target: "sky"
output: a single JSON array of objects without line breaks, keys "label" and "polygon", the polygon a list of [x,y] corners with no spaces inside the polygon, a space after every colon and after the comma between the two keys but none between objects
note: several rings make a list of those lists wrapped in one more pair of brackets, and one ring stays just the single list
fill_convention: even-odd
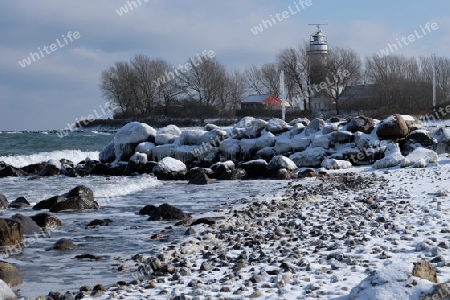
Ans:
[{"label": "sky", "polygon": [[[169,61],[175,66],[186,62],[188,58],[204,51],[214,51],[216,58],[228,68],[242,70],[249,65],[273,62],[277,53],[283,48],[296,47],[309,39],[316,28],[309,23],[329,23],[321,29],[327,36],[329,46],[348,47],[354,49],[363,59],[417,31],[422,37],[394,52],[406,56],[428,56],[435,52],[437,56],[450,57],[450,0],[434,0],[432,5],[423,0],[309,0],[229,0],[225,1],[205,0],[94,0],[65,1],[61,0],[21,0],[3,2],[0,12],[0,131],[15,130],[59,130],[91,114],[104,118],[111,117],[104,108],[106,101],[99,88],[100,73],[118,61],[127,61],[137,54],[145,54],[152,58],[161,58]],[[438,28],[424,35],[422,30],[428,22],[437,22]],[[265,20],[267,28],[255,35],[252,31]],[[120,11],[121,7],[128,7],[128,12]],[[271,15],[275,21],[269,26]],[[29,53],[36,53],[32,59]]]}]

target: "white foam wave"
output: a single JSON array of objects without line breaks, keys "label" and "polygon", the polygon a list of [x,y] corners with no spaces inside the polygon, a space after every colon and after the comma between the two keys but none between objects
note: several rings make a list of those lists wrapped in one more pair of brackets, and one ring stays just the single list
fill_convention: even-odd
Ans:
[{"label": "white foam wave", "polygon": [[150,175],[145,175],[137,177],[111,177],[107,184],[98,185],[93,188],[95,197],[97,202],[101,205],[106,205],[114,203],[118,197],[123,196],[141,191],[150,188],[154,187],[161,184],[154,176]]},{"label": "white foam wave", "polygon": [[0,161],[4,161],[6,163],[18,168],[26,166],[30,164],[38,163],[52,159],[60,160],[62,158],[70,160],[76,164],[81,161],[88,157],[94,160],[99,160],[99,152],[85,152],[78,150],[61,150],[59,151],[45,152],[41,152],[36,154],[28,155],[2,156],[0,156]]}]

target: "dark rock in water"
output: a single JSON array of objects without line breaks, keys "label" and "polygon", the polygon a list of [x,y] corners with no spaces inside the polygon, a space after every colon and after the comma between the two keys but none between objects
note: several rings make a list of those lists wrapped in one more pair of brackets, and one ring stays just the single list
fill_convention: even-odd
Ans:
[{"label": "dark rock in water", "polygon": [[0,209],[4,209],[8,208],[9,204],[9,203],[5,195],[1,194],[0,195]]},{"label": "dark rock in water", "polygon": [[50,208],[49,212],[54,212],[73,211],[77,210],[94,209],[99,209],[100,207],[96,201],[92,201],[87,199],[83,197],[69,197],[71,198],[67,198],[63,201],[59,202]]},{"label": "dark rock in water", "polygon": [[86,171],[87,174],[96,175],[118,176],[119,176],[123,175],[127,166],[127,165],[120,164],[116,166],[112,167],[107,164],[100,163],[96,164],[90,169]]},{"label": "dark rock in water", "polygon": [[97,260],[101,260],[101,257],[96,255],[88,254],[84,254],[80,255],[76,255],[75,258],[78,259],[82,259]]},{"label": "dark rock in water", "polygon": [[45,162],[41,162],[41,163],[27,165],[27,166],[21,168],[21,170],[28,174],[29,175],[36,175],[40,173],[44,168],[46,164]]},{"label": "dark rock in water", "polygon": [[94,195],[92,189],[89,188],[83,185],[79,185],[68,192],[67,195],[62,195],[68,198],[71,197],[82,197],[88,199],[86,200],[94,201]]},{"label": "dark rock in water", "polygon": [[200,218],[195,220],[194,220],[190,226],[194,226],[200,224],[212,225],[216,224],[216,220],[213,218]]},{"label": "dark rock in water", "polygon": [[23,233],[19,222],[11,219],[8,219],[0,218],[0,246],[11,246],[23,243],[24,241]]},{"label": "dark rock in water", "polygon": [[149,217],[149,220],[154,221],[177,220],[181,220],[190,218],[190,216],[181,210],[166,203],[164,203],[158,207],[153,211],[151,213]]},{"label": "dark rock in water", "polygon": [[153,169],[157,164],[157,163],[152,161],[144,164],[138,164],[130,160],[126,166],[125,170],[123,171],[123,175],[130,175],[135,173],[142,174],[150,174],[152,173]]},{"label": "dark rock in water", "polygon": [[55,160],[52,159],[47,162],[44,168],[44,169],[41,170],[38,175],[43,176],[55,176],[60,174],[61,172],[61,162],[56,160]]},{"label": "dark rock in water", "polygon": [[31,205],[30,204],[24,197],[18,197],[17,199],[10,203],[8,207],[10,208],[19,209],[27,208]]},{"label": "dark rock in water", "polygon": [[185,232],[184,235],[192,235],[196,234],[196,232],[193,228],[189,227]]},{"label": "dark rock in water", "polygon": [[0,279],[2,280],[10,286],[15,286],[19,285],[23,282],[20,275],[19,271],[12,265],[6,262],[2,261],[0,261]]},{"label": "dark rock in water", "polygon": [[72,241],[68,239],[63,238],[59,240],[52,246],[52,249],[57,250],[71,250],[77,248],[77,245],[72,242]]},{"label": "dark rock in water", "polygon": [[244,169],[249,177],[252,178],[256,178],[264,176],[266,171],[266,168],[268,164],[264,159],[259,159],[257,160],[253,160],[240,164],[239,167]]},{"label": "dark rock in water", "polygon": [[189,184],[202,185],[210,184],[211,182],[211,180],[204,170],[200,168],[196,168],[196,170],[190,174]]},{"label": "dark rock in water", "polygon": [[139,215],[149,215],[158,208],[154,205],[147,205],[139,211]]},{"label": "dark rock in water", "polygon": [[170,157],[165,157],[159,161],[155,167],[153,168],[153,172],[156,177],[160,180],[179,180],[183,179],[187,172],[187,168],[185,164],[181,161]]},{"label": "dark rock in water", "polygon": [[0,164],[0,178],[5,177],[12,176],[16,177],[28,175],[23,170],[19,169],[5,163],[6,162],[1,161]]},{"label": "dark rock in water", "polygon": [[39,213],[31,217],[37,224],[39,226],[42,228],[49,229],[58,227],[62,227],[62,223],[60,219],[53,215],[48,213]]},{"label": "dark rock in water", "polygon": [[20,223],[20,226],[23,234],[29,234],[40,233],[41,229],[37,224],[31,217],[22,215],[23,214],[16,214],[12,216],[12,219]]},{"label": "dark rock in water", "polygon": [[409,129],[405,121],[401,115],[397,114],[389,117],[381,122],[377,130],[377,134],[380,139],[392,139],[405,138],[409,131]]},{"label": "dark rock in water", "polygon": [[38,202],[34,207],[33,205],[33,210],[49,209],[58,203],[65,200],[67,198],[60,196],[54,196],[48,199]]},{"label": "dark rock in water", "polygon": [[247,174],[246,173],[244,169],[233,169],[235,170],[228,171],[224,173],[217,178],[219,180],[241,180],[245,178]]},{"label": "dark rock in water", "polygon": [[100,220],[101,219],[96,219],[88,223],[86,226],[86,227],[90,227],[103,226],[110,226],[108,225],[114,222],[110,219],[106,219]]},{"label": "dark rock in water", "polygon": [[360,116],[349,119],[347,125],[347,130],[353,133],[357,132],[357,131],[369,134],[372,132],[375,126],[375,123],[373,119],[368,117],[363,116]]},{"label": "dark rock in water", "polygon": [[403,140],[399,143],[401,150],[402,155],[406,156],[412,152],[418,147],[421,146],[428,149],[436,151],[438,142],[437,141],[432,134],[433,133],[423,130],[417,130],[412,132]]},{"label": "dark rock in water", "polygon": [[92,209],[97,209],[100,207],[96,201],[94,201],[93,191],[89,188],[81,185],[76,187],[67,193],[61,196],[55,196],[38,203],[32,208],[36,210],[43,209],[48,209],[52,212],[71,211],[75,210]]}]

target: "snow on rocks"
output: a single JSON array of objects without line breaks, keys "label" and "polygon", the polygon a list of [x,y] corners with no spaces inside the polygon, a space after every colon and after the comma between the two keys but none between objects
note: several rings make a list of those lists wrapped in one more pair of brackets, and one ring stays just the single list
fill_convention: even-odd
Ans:
[{"label": "snow on rocks", "polygon": [[370,118],[363,116],[359,116],[350,119],[347,124],[347,130],[353,133],[358,132],[362,132],[367,134],[371,133],[375,126],[375,121],[371,118]]},{"label": "snow on rocks", "polygon": [[321,147],[310,147],[305,150],[301,152],[297,152],[293,154],[289,157],[298,167],[320,167],[322,162],[326,156],[327,154],[325,149]]},{"label": "snow on rocks", "polygon": [[287,131],[287,124],[284,120],[276,118],[271,118],[273,119],[270,119],[266,127],[265,126],[266,130],[274,134],[278,134],[284,132],[286,129]]},{"label": "snow on rocks", "polygon": [[425,168],[429,163],[436,163],[438,160],[438,156],[436,152],[432,150],[421,147],[418,147],[404,158],[401,162],[401,167],[409,167],[409,166]]},{"label": "snow on rocks", "polygon": [[385,148],[384,153],[384,158],[381,159],[375,162],[372,166],[377,169],[382,168],[388,168],[397,166],[402,162],[404,158],[402,154],[401,153],[400,148],[398,144],[392,142],[388,144]]},{"label": "snow on rocks", "polygon": [[265,129],[268,124],[269,123],[261,119],[254,119],[250,121],[252,122],[246,124],[245,131],[245,136],[248,138],[256,138],[260,136],[263,129]]},{"label": "snow on rocks", "polygon": [[154,141],[156,134],[156,130],[148,125],[144,123],[134,122],[130,122],[119,129],[114,137],[114,145],[115,159],[118,160],[126,161],[134,154],[136,146],[141,142],[150,141]]},{"label": "snow on rocks", "polygon": [[351,168],[352,166],[352,164],[348,161],[344,160],[340,160],[328,158],[327,158],[322,161],[321,166],[329,170],[346,169]]},{"label": "snow on rocks", "polygon": [[395,114],[383,120],[379,125],[376,132],[380,139],[391,139],[404,138],[409,134],[409,129],[407,124],[402,116],[398,114]]},{"label": "snow on rocks", "polygon": [[186,165],[182,162],[171,157],[164,157],[159,161],[153,169],[153,172],[158,179],[163,180],[171,180],[184,179],[184,175],[187,173],[187,169]]},{"label": "snow on rocks", "polygon": [[389,265],[382,269],[378,270],[372,275],[369,276],[351,290],[349,297],[349,300],[374,300],[387,299],[408,300],[415,299],[419,300],[422,295],[429,293],[433,290],[434,284],[428,280],[419,278],[412,275],[414,266],[413,263],[399,263]]},{"label": "snow on rocks", "polygon": [[418,147],[424,147],[432,150],[436,150],[437,141],[434,137],[431,132],[424,130],[415,130],[408,135],[400,144],[402,151],[402,155],[407,155],[411,152]]},{"label": "snow on rocks", "polygon": [[321,131],[322,129],[325,125],[324,121],[321,119],[317,119],[317,118],[313,120],[306,126],[306,127],[304,131],[305,135],[308,136],[315,134]]},{"label": "snow on rocks", "polygon": [[436,150],[438,154],[446,153],[450,153],[450,128],[448,128],[440,127],[434,134],[436,138],[438,143],[436,148],[438,149]]},{"label": "snow on rocks", "polygon": [[152,151],[155,147],[155,144],[150,142],[142,142],[136,146],[135,152],[144,153],[146,154],[148,159],[151,158],[152,158]]},{"label": "snow on rocks", "polygon": [[146,164],[148,162],[147,155],[148,154],[137,152],[136,153],[132,155],[129,161],[130,161],[136,164]]},{"label": "snow on rocks", "polygon": [[297,169],[297,165],[290,159],[287,157],[281,155],[277,155],[271,159],[266,169],[270,172],[275,171],[281,169],[285,169],[289,171],[293,171]]}]

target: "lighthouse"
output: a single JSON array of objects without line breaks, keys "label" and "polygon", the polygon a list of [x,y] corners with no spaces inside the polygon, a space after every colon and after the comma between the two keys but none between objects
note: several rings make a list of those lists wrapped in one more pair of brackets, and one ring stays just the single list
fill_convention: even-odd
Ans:
[{"label": "lighthouse", "polygon": [[310,97],[309,106],[310,110],[314,111],[318,109],[320,110],[328,106],[326,103],[322,103],[326,99],[323,99],[311,88],[315,85],[320,85],[321,82],[326,82],[327,72],[327,60],[329,52],[328,51],[327,37],[322,31],[320,27],[322,25],[329,25],[327,24],[307,24],[317,26],[317,30],[310,35],[310,44],[308,52],[309,70],[308,78],[310,90],[309,91]]}]

